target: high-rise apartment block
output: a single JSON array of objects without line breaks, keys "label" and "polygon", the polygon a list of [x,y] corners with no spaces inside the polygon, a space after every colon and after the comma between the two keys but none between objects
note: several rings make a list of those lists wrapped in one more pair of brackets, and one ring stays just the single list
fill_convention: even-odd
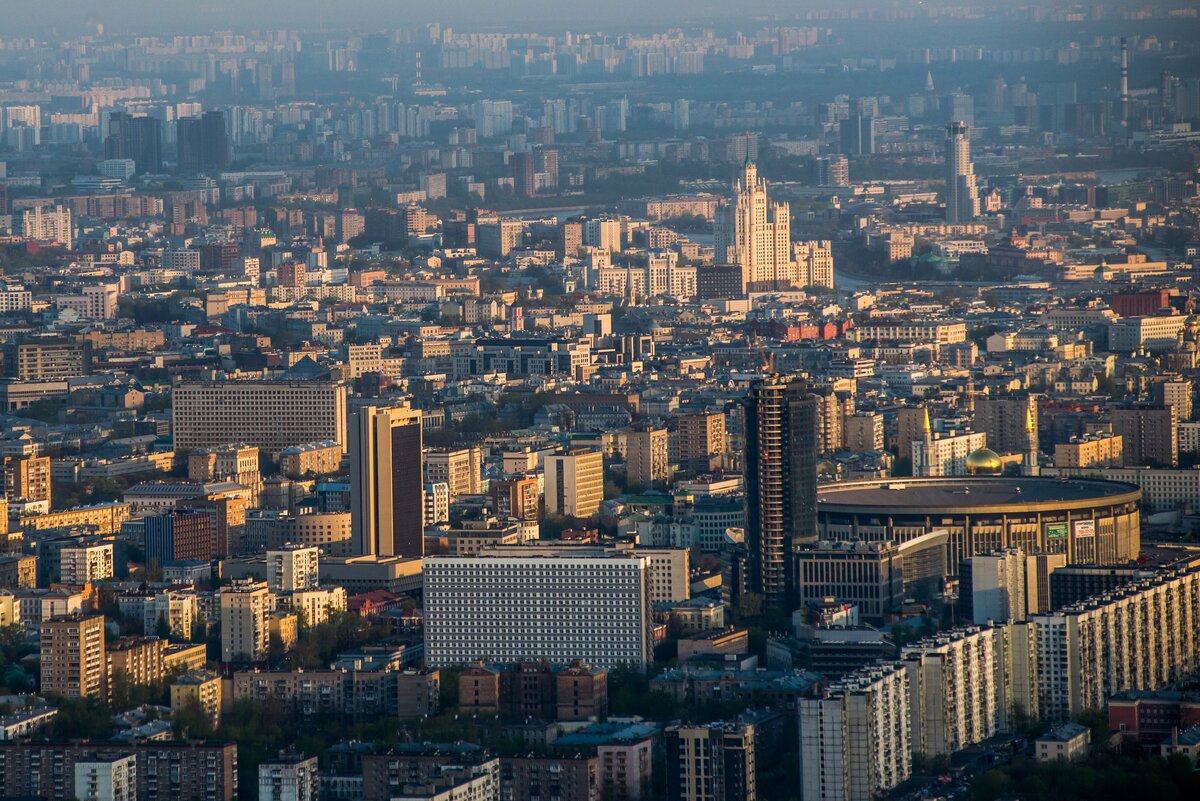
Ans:
[{"label": "high-rise apartment block", "polygon": [[49,456],[7,456],[3,458],[0,478],[3,482],[0,497],[7,501],[40,502],[45,504],[48,512],[51,499],[51,461]]},{"label": "high-rise apartment block", "polygon": [[666,758],[667,798],[671,801],[757,801],[756,731],[753,724],[734,721],[704,725],[679,724],[668,727],[664,732]]},{"label": "high-rise apartment block", "polygon": [[318,569],[319,549],[312,546],[286,545],[282,548],[269,550],[266,555],[267,565],[267,584],[272,593],[287,593],[315,589],[319,586]]},{"label": "high-rise apartment block", "polygon": [[369,406],[361,409],[354,415],[350,431],[352,547],[355,553],[361,555],[419,558],[424,552],[424,516],[421,412],[405,408],[382,408]]},{"label": "high-rise apartment block", "polygon": [[630,485],[636,487],[648,486],[664,482],[669,478],[669,464],[668,433],[666,429],[647,426],[629,431],[626,435],[626,478]]},{"label": "high-rise apartment block", "polygon": [[573,555],[570,550],[539,549],[537,556],[506,552],[472,557],[427,557],[424,564],[425,608],[425,655],[431,667],[461,664],[482,659],[503,662],[543,659],[565,665],[577,659],[599,667],[628,666],[642,671],[652,658],[650,638],[650,560],[635,553],[596,553],[585,556]]},{"label": "high-rise apartment block", "polygon": [[271,593],[265,583],[244,579],[234,581],[220,589],[219,596],[221,631],[221,654],[223,663],[246,662],[263,662],[267,657],[269,641],[268,616],[273,607]]},{"label": "high-rise apartment block", "polygon": [[912,752],[910,736],[910,690],[907,670],[899,663],[885,663],[859,671],[830,686],[822,697],[799,699],[798,706],[800,749],[801,795],[803,801],[874,801],[908,778],[911,772]]},{"label": "high-rise apartment block", "polygon": [[40,626],[40,650],[41,692],[59,695],[69,698],[92,697],[104,699],[107,688],[108,668],[105,647],[104,617],[100,615],[72,615],[44,620]]},{"label": "high-rise apartment block", "polygon": [[579,518],[589,518],[598,512],[603,496],[603,453],[597,450],[578,450],[570,453],[547,456],[544,461],[545,467],[545,504],[547,513]]},{"label": "high-rise apartment block", "polygon": [[296,753],[282,753],[276,758],[260,763],[258,770],[258,801],[317,801],[320,796],[320,783],[318,773],[318,761],[316,757],[305,758]]},{"label": "high-rise apartment block", "polygon": [[794,590],[792,563],[798,544],[816,540],[817,422],[816,401],[803,382],[771,376],[760,381],[753,387],[745,408],[746,466],[746,541],[749,552],[749,586],[752,592],[760,593],[768,607],[786,607]]},{"label": "high-rise apartment block", "polygon": [[347,424],[346,387],[340,383],[325,381],[230,380],[226,381],[186,381],[175,384],[172,395],[174,447],[181,449],[201,448],[240,442],[256,446],[274,454],[289,446],[321,440],[332,439],[345,447]]},{"label": "high-rise apartment block", "polygon": [[86,756],[74,762],[73,797],[79,801],[137,801],[137,772],[136,757],[132,754],[116,756]]},{"label": "high-rise apartment block", "polygon": [[705,411],[687,414],[678,418],[677,436],[678,456],[680,466],[685,469],[700,472],[706,472],[721,465],[721,460],[727,448],[726,423],[724,414],[716,411]]},{"label": "high-rise apartment block", "polygon": [[912,751],[930,756],[947,755],[983,741],[1007,729],[1011,720],[1013,699],[1006,688],[1011,673],[1005,653],[1008,646],[1007,629],[985,628],[958,629],[937,635],[902,649],[901,658],[908,672],[910,695],[910,734]]}]

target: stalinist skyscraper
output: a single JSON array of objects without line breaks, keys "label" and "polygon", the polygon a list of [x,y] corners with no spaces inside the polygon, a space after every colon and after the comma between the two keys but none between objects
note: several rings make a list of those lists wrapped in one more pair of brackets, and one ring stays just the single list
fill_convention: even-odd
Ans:
[{"label": "stalinist skyscraper", "polygon": [[742,275],[742,290],[771,289],[792,286],[796,281],[796,271],[790,239],[790,214],[788,204],[770,202],[765,180],[759,178],[754,162],[747,162],[734,186],[733,199],[717,208],[714,223],[716,263],[740,265]]},{"label": "stalinist skyscraper", "polygon": [[945,163],[946,167],[946,221],[950,223],[963,223],[973,221],[979,214],[979,200],[974,171],[970,156],[969,127],[965,122],[958,121],[949,123],[947,130]]}]

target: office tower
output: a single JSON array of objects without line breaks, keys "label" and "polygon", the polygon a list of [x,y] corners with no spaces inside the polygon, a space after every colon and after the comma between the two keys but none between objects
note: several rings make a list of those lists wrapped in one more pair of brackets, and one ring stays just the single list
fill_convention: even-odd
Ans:
[{"label": "office tower", "polygon": [[971,569],[973,621],[977,625],[1025,620],[1027,612],[1026,581],[1026,558],[1022,550],[1009,548],[972,556],[970,560]]},{"label": "office tower", "polygon": [[173,431],[175,447],[181,449],[208,447],[238,442],[256,446],[276,455],[287,446],[324,440],[334,440],[344,447],[346,442],[346,386],[337,382],[325,381],[218,380],[214,381],[184,381],[175,385],[172,393]]},{"label": "office tower", "polygon": [[221,658],[224,663],[265,661],[268,653],[269,641],[268,615],[273,609],[272,596],[266,584],[248,579],[237,579],[220,589],[218,596],[220,611],[221,633]]},{"label": "office tower", "polygon": [[861,156],[874,154],[875,150],[874,131],[874,116],[856,112],[840,123],[841,152],[848,156]]},{"label": "office tower", "polygon": [[1135,407],[1113,410],[1111,419],[1113,434],[1122,437],[1123,465],[1129,467],[1147,466],[1156,467],[1175,467],[1178,463],[1178,434],[1174,413],[1171,407]]},{"label": "office tower", "polygon": [[511,155],[510,162],[514,183],[514,193],[520,197],[533,197],[537,192],[535,175],[536,171],[533,152],[518,152]]},{"label": "office tower", "polygon": [[258,801],[317,801],[320,796],[320,786],[317,757],[304,758],[297,754],[284,752],[276,758],[260,763],[258,771]]},{"label": "office tower", "polygon": [[979,201],[973,166],[970,155],[969,125],[961,121],[950,122],[947,128],[945,166],[946,170],[946,220],[950,223],[967,223],[975,219],[979,213]]},{"label": "office tower", "polygon": [[746,162],[733,187],[733,199],[719,205],[714,216],[715,260],[721,264],[737,264],[742,270],[742,290],[769,289],[791,286],[794,282],[795,272],[790,235],[790,214],[788,204],[771,202],[768,197],[766,181],[759,178],[754,162]]},{"label": "office tower", "polygon": [[756,801],[756,731],[754,725],[739,721],[703,725],[680,724],[667,727],[663,733],[666,757],[667,799],[671,801]]},{"label": "office tower", "polygon": [[232,148],[226,126],[226,119],[224,111],[208,111],[197,117],[188,117],[180,119],[177,124],[178,170],[182,172],[207,172],[227,169],[232,161]]},{"label": "office tower", "polygon": [[482,474],[483,460],[482,449],[477,446],[452,450],[430,450],[424,453],[425,481],[432,483],[442,483],[447,484],[451,500],[466,495],[476,495],[482,493]]},{"label": "office tower", "polygon": [[668,433],[666,429],[646,426],[641,428],[629,431],[626,435],[626,479],[631,486],[647,486],[664,482],[669,478]]},{"label": "office tower", "polygon": [[93,697],[104,700],[107,689],[108,670],[105,649],[104,617],[100,615],[73,615],[43,620],[40,626],[40,650],[41,692],[70,698]]},{"label": "office tower", "polygon": [[118,756],[83,756],[74,763],[73,788],[73,797],[79,801],[137,801],[137,759],[132,753]]},{"label": "office tower", "polygon": [[830,686],[822,697],[799,699],[798,704],[800,751],[801,795],[803,801],[874,801],[907,779],[911,773],[910,692],[907,671],[901,663],[883,663],[859,671]]},{"label": "office tower", "polygon": [[539,549],[536,555],[513,553],[467,557],[435,556],[424,559],[425,654],[428,665],[438,667],[485,659],[502,662],[543,659],[565,665],[577,659],[597,667],[629,666],[641,670],[653,659],[650,638],[650,559],[632,552],[602,553],[580,556],[566,549]]},{"label": "office tower", "polygon": [[1011,695],[1005,688],[1010,680],[1005,653],[1007,629],[970,627],[943,632],[902,649],[901,658],[907,670],[910,690],[910,735],[912,752],[932,756],[949,755],[987,739],[1010,727]]},{"label": "office tower", "polygon": [[17,501],[46,504],[45,511],[49,511],[51,500],[51,460],[49,456],[8,456],[3,458],[1,477],[2,482],[0,497],[9,502]]},{"label": "office tower", "polygon": [[[836,597],[837,601],[856,605],[863,618],[879,622],[900,610],[905,596],[904,558],[906,546],[888,542],[821,542],[817,546],[799,550],[795,558],[795,598],[791,606],[798,607],[821,603],[825,598]],[[944,540],[933,546],[945,549]]]},{"label": "office tower", "polygon": [[816,509],[817,403],[802,381],[769,376],[755,383],[745,407],[746,469],[746,543],[749,550],[749,585],[752,591],[761,594],[767,608],[789,608],[795,588],[792,583],[793,556],[799,543],[815,541],[817,534]]},{"label": "office tower", "polygon": [[603,455],[600,451],[583,450],[549,456],[544,459],[545,471],[545,505],[547,513],[577,518],[589,518],[598,512],[604,494]]},{"label": "office tower", "polygon": [[383,408],[367,406],[354,413],[350,430],[352,547],[355,553],[361,555],[419,558],[424,554],[422,451],[421,412],[405,408]]},{"label": "office tower", "polygon": [[163,514],[147,516],[143,521],[143,544],[146,563],[161,566],[168,562],[180,560],[208,561],[217,557],[216,526],[215,515],[207,510],[176,509]]},{"label": "office tower", "polygon": [[948,123],[961,122],[970,127],[974,125],[974,100],[973,96],[960,92],[954,92],[947,95],[943,101],[944,110],[946,114],[945,119]]},{"label": "office tower", "polygon": [[289,545],[282,548],[268,550],[266,555],[267,565],[267,585],[273,593],[288,593],[318,588],[319,583],[318,572],[319,549],[312,546]]},{"label": "office tower", "polygon": [[[1025,396],[996,398],[978,397],[974,400],[974,429],[985,433],[987,446],[1000,454],[1024,454],[1031,449],[1037,449],[1037,403],[1034,397]],[[1033,428],[1029,430],[1031,419]]]},{"label": "office tower", "polygon": [[156,117],[144,116],[136,117],[127,113],[114,111],[110,113],[107,125],[107,133],[104,143],[104,151],[105,159],[128,159],[134,161],[136,174],[162,172],[162,133],[160,120]]},{"label": "office tower", "polygon": [[818,186],[847,186],[850,180],[849,173],[849,162],[845,155],[814,156],[809,163],[809,183]]},{"label": "office tower", "polygon": [[724,413],[704,411],[688,414],[678,418],[677,437],[678,457],[680,466],[684,469],[700,472],[707,472],[722,465],[722,458],[725,453],[727,444],[725,418]]}]

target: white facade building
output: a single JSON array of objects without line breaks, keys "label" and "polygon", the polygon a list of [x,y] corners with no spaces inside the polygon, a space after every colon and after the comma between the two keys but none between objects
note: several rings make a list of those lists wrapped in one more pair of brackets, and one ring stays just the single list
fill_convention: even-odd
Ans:
[{"label": "white facade building", "polygon": [[537,555],[482,555],[474,557],[427,556],[424,563],[425,626],[425,657],[430,666],[444,666],[484,659],[501,663],[540,658],[564,664],[576,659],[601,667],[628,665],[641,670],[653,659],[650,638],[650,559],[633,553],[581,555],[542,552]]},{"label": "white facade building", "polygon": [[801,780],[802,801],[874,801],[907,779],[911,772],[911,753],[908,673],[900,663],[886,663],[859,671],[830,686],[824,697],[798,701]]}]

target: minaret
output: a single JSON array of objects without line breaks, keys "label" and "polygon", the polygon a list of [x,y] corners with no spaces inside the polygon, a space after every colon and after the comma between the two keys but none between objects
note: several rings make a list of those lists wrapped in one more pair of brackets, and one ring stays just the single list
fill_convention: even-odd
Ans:
[{"label": "minaret", "polygon": [[923,447],[921,451],[921,456],[920,465],[913,464],[913,476],[928,476],[932,475],[932,463],[933,437],[931,423],[927,406],[924,410],[924,430]]},{"label": "minaret", "polygon": [[1028,437],[1027,449],[1022,463],[1022,476],[1038,476],[1041,470],[1038,461],[1037,434],[1034,426],[1032,410],[1027,409],[1026,422],[1026,430]]}]

